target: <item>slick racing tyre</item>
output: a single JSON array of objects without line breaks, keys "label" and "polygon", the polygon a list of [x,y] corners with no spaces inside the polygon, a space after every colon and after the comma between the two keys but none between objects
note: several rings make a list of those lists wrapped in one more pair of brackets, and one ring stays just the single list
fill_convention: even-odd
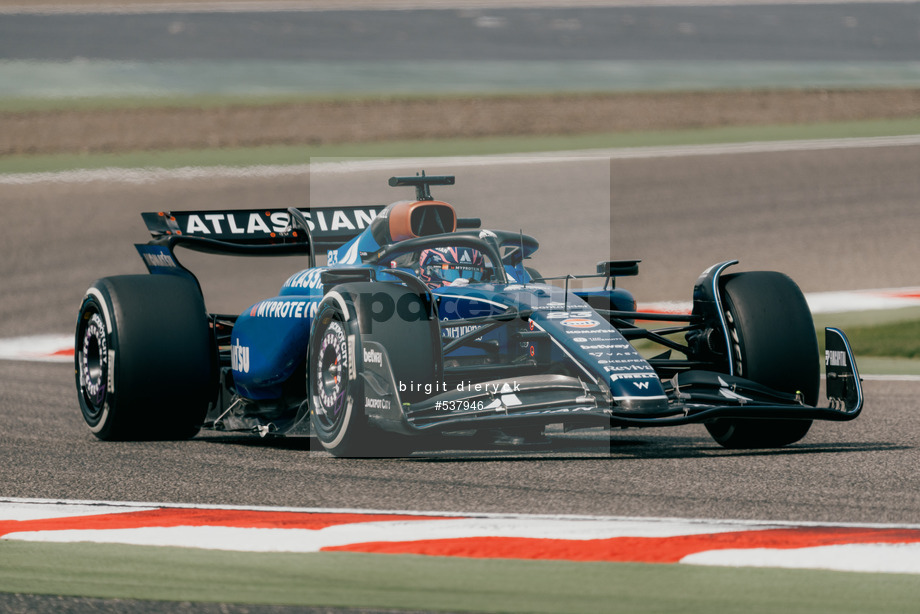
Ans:
[{"label": "slick racing tyre", "polygon": [[[410,453],[408,438],[376,428],[369,420],[365,410],[365,387],[362,375],[365,342],[372,341],[382,346],[386,351],[395,382],[435,383],[440,377],[440,333],[436,319],[431,318],[425,298],[402,286],[384,283],[360,282],[343,284],[332,289],[320,304],[314,322],[309,345],[308,370],[312,425],[314,433],[324,449],[339,457],[376,457],[401,456]],[[410,392],[399,394],[403,402],[416,400]],[[400,314],[397,305],[406,312]]]},{"label": "slick racing tyre", "polygon": [[83,417],[95,436],[103,440],[187,439],[197,434],[212,398],[217,394],[216,358],[201,292],[195,283],[185,278],[162,275],[132,275],[102,278],[88,289],[79,311],[75,341],[75,372],[78,395]]},{"label": "slick racing tyre", "polygon": [[[745,272],[723,276],[722,281],[723,306],[728,328],[736,375],[787,393],[799,393],[806,404],[813,406],[817,404],[820,382],[820,367],[817,341],[811,313],[802,292],[790,278],[780,272]],[[719,419],[706,424],[707,431],[718,443],[727,448],[768,448],[785,446],[803,439],[812,424],[810,420]]]}]

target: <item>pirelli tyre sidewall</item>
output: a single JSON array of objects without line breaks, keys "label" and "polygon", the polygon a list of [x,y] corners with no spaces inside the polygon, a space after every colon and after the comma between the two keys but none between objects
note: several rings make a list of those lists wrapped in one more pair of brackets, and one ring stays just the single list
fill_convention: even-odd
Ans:
[{"label": "pirelli tyre sidewall", "polygon": [[90,287],[80,309],[75,341],[75,370],[76,382],[82,413],[85,421],[93,433],[105,438],[112,426],[110,418],[115,395],[110,394],[114,379],[114,355],[109,352],[109,347],[117,345],[116,332],[111,325],[111,319],[105,302],[98,288]]},{"label": "pirelli tyre sidewall", "polygon": [[173,276],[129,275],[99,279],[87,290],[79,311],[75,333],[75,382],[83,418],[95,436],[104,440],[182,439],[196,434],[217,391],[216,353],[200,291],[192,280]]},{"label": "pirelli tyre sidewall", "polygon": [[[365,405],[364,366],[363,350],[365,342],[373,342],[384,349],[395,382],[437,382],[441,376],[440,331],[438,321],[428,310],[429,305],[424,297],[401,285],[381,282],[352,282],[339,285],[329,291],[319,305],[311,333],[308,361],[308,382],[311,406],[311,421],[315,434],[324,448],[337,456],[358,457],[383,457],[402,456],[411,452],[411,438],[382,430],[368,419]],[[402,402],[414,402],[420,398],[418,393],[404,392],[399,394]]]},{"label": "pirelli tyre sidewall", "polygon": [[[755,271],[727,275],[722,278],[722,299],[736,375],[784,392],[800,394],[806,405],[816,406],[820,387],[820,366],[817,340],[811,313],[804,296],[794,281],[782,273],[766,271]],[[785,446],[800,440],[807,434],[812,422],[805,420],[721,419],[705,424],[709,433],[721,445],[728,448],[768,448]]]},{"label": "pirelli tyre sidewall", "polygon": [[308,373],[312,408],[311,419],[314,432],[324,447],[334,453],[353,454],[357,452],[360,441],[367,433],[367,423],[362,402],[364,397],[361,391],[363,384],[357,376],[356,358],[358,354],[359,332],[357,328],[353,304],[334,290],[320,305],[315,318],[310,343]]}]

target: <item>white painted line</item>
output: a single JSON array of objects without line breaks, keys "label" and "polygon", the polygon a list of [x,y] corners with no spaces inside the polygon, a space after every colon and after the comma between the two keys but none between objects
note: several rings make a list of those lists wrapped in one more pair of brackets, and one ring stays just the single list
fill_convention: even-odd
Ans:
[{"label": "white painted line", "polygon": [[193,180],[229,179],[236,178],[269,178],[305,175],[310,172],[310,165],[288,165],[236,167],[217,166],[211,167],[186,167],[175,169],[153,168],[110,168],[53,172],[23,173],[0,174],[0,185],[24,185],[50,183],[90,183],[94,182],[140,184]]},{"label": "white painted line", "polygon": [[812,313],[833,313],[895,309],[909,307],[920,306],[920,287],[866,290],[839,292],[822,292],[805,294]]},{"label": "white painted line", "polygon": [[502,154],[483,156],[467,156],[356,160],[307,164],[251,166],[245,167],[187,167],[175,169],[151,168],[112,168],[53,172],[0,174],[0,185],[25,185],[45,183],[78,183],[101,182],[145,184],[167,181],[205,180],[227,178],[268,178],[304,175],[311,173],[344,173],[400,169],[410,166],[446,167],[454,169],[507,164],[531,164],[575,162],[591,159],[643,159],[697,156],[748,154],[837,149],[916,146],[920,145],[920,135],[902,136],[755,142],[726,144],[645,147],[564,151],[533,154]]},{"label": "white painted line", "polygon": [[687,564],[738,567],[764,567],[806,569],[822,569],[838,571],[884,573],[920,574],[920,543],[905,544],[854,544],[791,549],[758,549],[714,550],[689,555],[679,562]]},{"label": "white painted line", "polygon": [[[885,310],[920,306],[920,287],[907,287],[845,291],[838,291],[807,293],[805,297],[812,314],[841,313],[859,311]],[[641,311],[648,311],[662,313],[687,314],[692,311],[692,303],[688,301],[667,301],[661,302],[640,303],[637,308]]]},{"label": "white painted line", "polygon": [[73,335],[53,334],[55,335],[38,335],[4,339],[0,339],[0,359],[11,360],[73,363],[74,341]]},{"label": "white painted line", "polygon": [[912,375],[906,374],[898,375],[894,374],[888,375],[874,375],[870,374],[868,375],[860,373],[860,378],[863,380],[878,381],[891,381],[914,382],[920,381],[920,375]]},{"label": "white painted line", "polygon": [[158,508],[148,506],[144,507],[127,505],[101,505],[93,503],[63,502],[41,502],[25,499],[0,500],[0,521],[16,521],[43,520],[59,518],[67,518],[152,510]]}]

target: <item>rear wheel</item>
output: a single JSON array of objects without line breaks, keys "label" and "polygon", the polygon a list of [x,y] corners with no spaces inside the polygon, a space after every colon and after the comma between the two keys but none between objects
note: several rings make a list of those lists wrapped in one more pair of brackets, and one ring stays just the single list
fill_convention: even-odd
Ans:
[{"label": "rear wheel", "polygon": [[170,276],[133,275],[102,278],[88,289],[79,312],[75,341],[75,373],[78,396],[84,420],[96,437],[105,440],[186,439],[197,433],[217,389],[214,351],[204,303],[197,285],[189,279]]},{"label": "rear wheel", "polygon": [[339,457],[400,456],[410,451],[408,438],[376,428],[368,419],[365,409],[365,389],[362,374],[365,342],[372,341],[385,348],[396,384],[405,384],[406,392],[400,393],[401,401],[416,400],[411,384],[434,383],[440,375],[440,339],[437,321],[431,318],[424,298],[404,287],[385,283],[361,282],[340,285],[330,291],[319,306],[311,335],[308,361],[312,427],[317,438],[326,450]]},{"label": "rear wheel", "polygon": [[[800,288],[788,277],[779,272],[741,272],[722,278],[723,307],[728,327],[736,375],[784,392],[800,394],[807,405],[816,405],[820,387],[820,369],[817,340],[810,310]],[[728,448],[760,448],[781,447],[798,441],[806,435],[811,425],[811,420],[718,419],[705,425],[711,436],[721,445]]]}]

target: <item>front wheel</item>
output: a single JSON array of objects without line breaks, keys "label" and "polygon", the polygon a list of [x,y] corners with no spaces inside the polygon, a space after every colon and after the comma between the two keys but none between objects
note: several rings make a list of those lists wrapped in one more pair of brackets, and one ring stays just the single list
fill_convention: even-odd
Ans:
[{"label": "front wheel", "polygon": [[393,284],[373,282],[354,282],[340,285],[331,290],[320,304],[315,317],[309,345],[308,372],[311,408],[311,421],[315,435],[325,450],[338,457],[381,457],[402,456],[410,452],[409,438],[381,430],[371,423],[367,415],[364,379],[365,343],[374,342],[385,350],[394,381],[401,386],[401,401],[417,401],[414,385],[440,381],[440,330],[425,298],[407,288]]},{"label": "front wheel", "polygon": [[[736,375],[784,392],[800,394],[806,404],[816,406],[820,384],[820,368],[816,335],[810,310],[800,288],[788,277],[778,272],[740,272],[722,278],[722,299]],[[807,434],[812,422],[808,420],[720,419],[705,424],[711,436],[721,445],[727,448],[743,449],[780,447],[797,442]]]},{"label": "front wheel", "polygon": [[324,447],[334,454],[344,456],[354,455],[370,442],[372,434],[364,416],[362,383],[356,373],[356,361],[355,335],[347,332],[347,315],[335,302],[323,302],[318,311],[310,345],[309,370],[310,388],[312,405],[311,420],[314,432]]}]

